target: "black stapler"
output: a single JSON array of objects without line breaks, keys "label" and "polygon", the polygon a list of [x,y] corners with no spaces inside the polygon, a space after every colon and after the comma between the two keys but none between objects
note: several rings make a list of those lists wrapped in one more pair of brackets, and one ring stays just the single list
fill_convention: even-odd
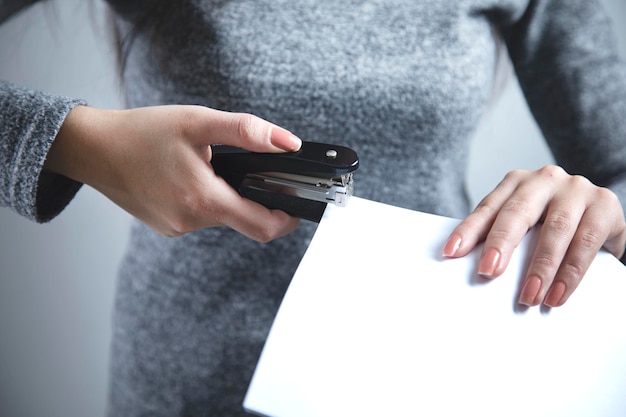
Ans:
[{"label": "black stapler", "polygon": [[279,209],[299,218],[319,222],[328,203],[344,206],[353,192],[354,182],[352,175],[359,165],[358,157],[355,151],[350,148],[336,145],[304,141],[299,151],[286,153],[255,153],[227,145],[213,145],[211,163],[216,173],[222,177],[243,196],[272,209]]}]

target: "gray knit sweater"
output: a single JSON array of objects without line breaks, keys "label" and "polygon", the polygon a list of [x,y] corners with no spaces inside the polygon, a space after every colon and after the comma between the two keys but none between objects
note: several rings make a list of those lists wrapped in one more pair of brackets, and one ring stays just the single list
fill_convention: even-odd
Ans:
[{"label": "gray knit sweater", "polygon": [[[492,93],[498,38],[503,39],[528,102],[556,158],[567,171],[584,175],[597,184],[612,187],[626,208],[626,74],[617,57],[607,19],[595,0],[187,0],[175,3],[154,38],[139,30],[129,52],[124,75],[129,106],[168,104],[198,104],[226,110],[250,112],[288,128],[305,140],[333,142],[355,148],[362,163],[356,175],[357,195],[413,209],[459,217],[468,213],[465,183],[469,141]],[[120,271],[115,308],[109,412],[111,416],[234,416],[242,414],[241,401],[278,304],[314,230],[314,224],[304,222],[296,232],[269,244],[255,243],[226,228],[207,229],[177,238],[164,238],[137,222],[133,228],[128,252]],[[35,221],[47,221],[64,208],[80,185],[64,178],[41,175],[41,167],[47,151],[67,112],[78,101],[25,90],[4,82],[0,87],[0,203]],[[117,22],[122,31],[130,30],[147,0],[109,1],[118,12]],[[20,1],[0,1],[7,11]]]}]

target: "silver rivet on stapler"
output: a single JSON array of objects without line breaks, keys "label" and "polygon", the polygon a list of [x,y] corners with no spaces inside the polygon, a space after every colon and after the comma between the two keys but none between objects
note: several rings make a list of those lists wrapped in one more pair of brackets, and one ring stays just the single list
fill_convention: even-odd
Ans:
[{"label": "silver rivet on stapler", "polygon": [[326,155],[327,157],[332,159],[336,158],[338,154],[336,150],[332,149],[330,149],[326,151]]}]

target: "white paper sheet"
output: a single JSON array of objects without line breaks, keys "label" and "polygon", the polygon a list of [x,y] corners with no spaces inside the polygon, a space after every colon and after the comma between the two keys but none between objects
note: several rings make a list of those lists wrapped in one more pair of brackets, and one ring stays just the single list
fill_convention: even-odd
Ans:
[{"label": "white paper sheet", "polygon": [[516,301],[529,250],[534,244],[535,233],[531,232],[517,250],[505,274],[490,282],[475,275],[479,249],[463,259],[441,259],[441,246],[459,220],[455,220],[397,208],[353,197],[346,208],[329,207],[285,295],[243,404],[248,411],[272,417],[397,416],[589,417],[626,416],[626,268],[610,254],[600,252],[579,288],[562,308],[522,308]]}]

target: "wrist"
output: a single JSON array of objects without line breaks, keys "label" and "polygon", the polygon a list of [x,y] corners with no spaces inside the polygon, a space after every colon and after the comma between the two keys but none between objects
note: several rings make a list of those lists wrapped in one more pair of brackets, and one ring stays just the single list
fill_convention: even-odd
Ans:
[{"label": "wrist", "polygon": [[48,172],[58,174],[79,182],[92,185],[98,174],[103,168],[102,152],[105,152],[107,131],[111,128],[110,120],[115,111],[105,110],[79,105],[72,109],[66,117],[55,139],[48,152],[43,169]]}]

